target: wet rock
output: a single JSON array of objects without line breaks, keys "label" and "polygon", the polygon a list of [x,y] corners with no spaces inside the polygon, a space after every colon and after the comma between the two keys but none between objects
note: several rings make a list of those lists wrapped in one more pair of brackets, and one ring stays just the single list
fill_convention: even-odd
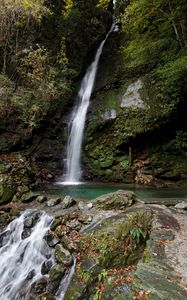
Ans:
[{"label": "wet rock", "polygon": [[56,198],[52,199],[49,199],[51,200],[47,201],[47,205],[48,207],[52,207],[60,203],[61,202],[61,198]]},{"label": "wet rock", "polygon": [[31,270],[28,274],[26,278],[27,281],[28,279],[28,281],[32,279],[36,274],[35,270],[33,270],[35,269]]},{"label": "wet rock", "polygon": [[146,262],[148,263],[139,262],[137,270],[134,277],[133,284],[133,289],[135,290],[144,291],[148,293],[148,295],[151,290],[151,299],[178,299],[183,300],[187,299],[187,293],[177,282],[177,277],[171,272],[173,271],[168,265],[163,263],[162,261],[156,260],[157,261]]},{"label": "wet rock", "polygon": [[31,292],[30,292],[32,296],[40,294],[46,291],[47,281],[48,280],[44,277],[41,278],[34,282],[31,286]]},{"label": "wet rock", "polygon": [[39,193],[28,192],[28,193],[23,194],[21,198],[21,200],[23,203],[27,203],[31,202],[36,199],[39,195]]},{"label": "wet rock", "polygon": [[55,247],[59,242],[59,241],[56,237],[51,234],[49,234],[45,236],[45,239],[49,247]]},{"label": "wet rock", "polygon": [[64,209],[68,208],[76,204],[76,202],[71,196],[67,195],[63,200],[61,204],[61,207]]},{"label": "wet rock", "polygon": [[185,210],[187,210],[187,202],[183,202],[185,201],[181,202],[175,205],[175,208]]},{"label": "wet rock", "polygon": [[57,264],[53,266],[49,272],[49,278],[48,291],[53,294],[58,290],[60,283],[65,273],[65,270],[63,266],[58,264]]},{"label": "wet rock", "polygon": [[31,229],[27,229],[23,231],[21,235],[22,239],[24,239],[28,238],[31,234]]},{"label": "wet rock", "polygon": [[42,195],[39,195],[36,199],[36,201],[40,203],[45,203],[43,202],[47,201],[47,197]]},{"label": "wet rock", "polygon": [[128,191],[120,190],[113,193],[106,194],[95,199],[94,203],[93,201],[93,206],[98,209],[108,210],[117,209],[124,209],[130,206],[134,203],[135,199],[135,195],[134,192]]},{"label": "wet rock", "polygon": [[51,260],[49,260],[45,261],[42,265],[41,270],[42,275],[48,274],[50,270],[51,269],[53,264]]},{"label": "wet rock", "polygon": [[34,220],[32,217],[28,217],[30,218],[26,218],[24,222],[24,228],[31,228],[33,226]]},{"label": "wet rock", "polygon": [[175,217],[174,217],[171,215],[162,213],[158,215],[156,219],[156,226],[160,227],[164,227],[166,228],[178,230],[180,229],[180,225]]},{"label": "wet rock", "polygon": [[57,226],[61,224],[61,218],[57,218],[55,219],[54,219],[50,227],[50,228],[53,232],[55,230]]},{"label": "wet rock", "polygon": [[10,231],[6,231],[1,234],[0,235],[0,248],[4,246],[6,244],[7,244],[8,241],[10,236]]},{"label": "wet rock", "polygon": [[35,225],[39,219],[41,215],[41,212],[40,212],[34,211],[36,212],[32,212],[28,215],[27,216],[26,218],[25,216],[24,225],[24,229],[27,228],[25,229],[29,228],[27,229],[34,227],[32,226],[36,226]]},{"label": "wet rock", "polygon": [[73,262],[73,258],[70,253],[69,250],[65,249],[61,244],[58,244],[55,249],[55,257],[57,262],[63,264],[65,266],[71,266]]},{"label": "wet rock", "polygon": [[4,225],[6,225],[11,221],[11,217],[9,213],[3,213],[0,217],[0,225],[6,226]]}]

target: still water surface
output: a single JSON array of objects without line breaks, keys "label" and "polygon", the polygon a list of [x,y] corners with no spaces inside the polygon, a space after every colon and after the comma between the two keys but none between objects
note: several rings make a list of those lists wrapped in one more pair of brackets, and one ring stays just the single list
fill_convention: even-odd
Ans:
[{"label": "still water surface", "polygon": [[73,197],[87,200],[91,200],[101,195],[116,191],[120,189],[134,191],[138,198],[142,199],[145,198],[176,198],[187,199],[187,190],[181,189],[158,188],[152,188],[148,187],[144,188],[140,187],[136,187],[132,185],[126,185],[124,184],[120,185],[110,184],[82,183],[84,184],[76,185],[59,185],[57,184],[50,187],[48,192],[52,194],[61,195],[70,195]]}]

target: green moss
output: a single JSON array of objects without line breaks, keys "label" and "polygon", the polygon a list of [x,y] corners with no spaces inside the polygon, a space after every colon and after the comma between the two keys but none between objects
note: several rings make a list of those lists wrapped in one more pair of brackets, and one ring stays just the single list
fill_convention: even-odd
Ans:
[{"label": "green moss", "polygon": [[129,168],[129,158],[126,154],[126,156],[120,157],[120,165],[124,170],[128,170]]},{"label": "green moss", "polygon": [[[115,296],[120,295],[119,290],[114,288],[115,274],[119,271],[118,277],[121,278],[121,275],[126,272],[125,267],[129,264],[136,263],[142,254],[146,239],[147,240],[152,218],[150,213],[141,211],[137,213],[133,213],[126,218],[120,216],[116,218],[115,217],[104,220],[101,225],[101,229],[97,229],[97,231],[92,231],[85,234],[79,243],[80,254],[81,254],[80,258],[77,262],[76,271],[66,297],[67,299],[71,299],[71,297],[85,299],[93,299],[96,294],[98,284],[102,283],[104,287],[103,296],[105,300],[105,287],[106,289],[106,295],[112,286],[112,297]],[[132,238],[131,231],[136,228],[140,228],[146,233],[140,239]],[[109,275],[108,271],[114,269],[113,277]]]}]

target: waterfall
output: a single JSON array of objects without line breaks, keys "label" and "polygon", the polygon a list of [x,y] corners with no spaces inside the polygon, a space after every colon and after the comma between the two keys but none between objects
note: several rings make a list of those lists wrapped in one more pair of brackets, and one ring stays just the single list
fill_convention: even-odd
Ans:
[{"label": "waterfall", "polygon": [[40,212],[27,210],[21,216],[10,223],[4,232],[0,234],[0,260],[1,264],[0,273],[0,300],[21,300],[30,299],[29,294],[32,284],[43,276],[41,273],[41,269],[44,262],[50,259],[53,261],[51,257],[51,251],[44,238],[49,230],[52,217]]},{"label": "waterfall", "polygon": [[67,145],[67,155],[65,172],[64,176],[65,180],[64,184],[74,184],[78,183],[81,177],[82,172],[80,162],[82,141],[83,139],[83,135],[85,124],[87,111],[89,106],[90,99],[94,85],[95,80],[99,61],[104,45],[110,33],[115,29],[115,25],[112,25],[111,29],[110,29],[105,38],[101,43],[97,51],[93,62],[88,68],[86,73],[82,81],[78,94],[78,104],[73,110],[69,124],[70,132]]}]

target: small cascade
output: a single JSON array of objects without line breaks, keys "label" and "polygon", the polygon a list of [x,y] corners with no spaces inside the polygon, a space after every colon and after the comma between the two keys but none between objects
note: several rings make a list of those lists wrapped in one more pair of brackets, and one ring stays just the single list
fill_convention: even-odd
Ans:
[{"label": "small cascade", "polygon": [[31,286],[37,280],[43,277],[41,270],[43,263],[49,260],[53,261],[51,250],[47,244],[45,237],[50,228],[50,224],[52,221],[52,217],[40,212],[28,210],[21,215],[21,216],[10,223],[4,232],[0,234],[0,260],[1,264],[0,273],[0,300],[24,300],[29,299]]},{"label": "small cascade", "polygon": [[74,184],[79,183],[82,173],[80,161],[81,153],[81,149],[86,118],[86,116],[90,101],[90,99],[94,85],[97,71],[99,60],[102,53],[103,48],[106,41],[111,32],[115,31],[117,25],[113,24],[111,28],[107,34],[105,38],[101,43],[96,53],[95,58],[91,65],[89,66],[85,75],[81,83],[80,89],[78,93],[78,104],[73,110],[69,124],[70,131],[67,145],[67,157],[66,162],[65,173],[63,177],[65,180],[62,184]]},{"label": "small cascade", "polygon": [[69,270],[68,271],[61,283],[59,290],[59,292],[57,294],[57,299],[60,300],[64,300],[64,298],[65,296],[72,279],[73,276],[75,272],[76,262],[76,258],[74,258],[73,264]]}]

